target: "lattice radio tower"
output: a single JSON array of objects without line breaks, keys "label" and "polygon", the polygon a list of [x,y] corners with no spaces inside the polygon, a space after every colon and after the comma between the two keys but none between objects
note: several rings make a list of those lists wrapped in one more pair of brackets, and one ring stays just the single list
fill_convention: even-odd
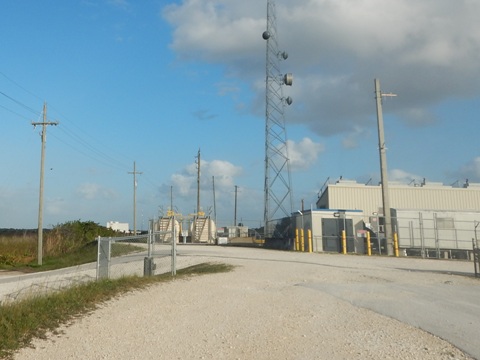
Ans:
[{"label": "lattice radio tower", "polygon": [[284,112],[285,106],[292,104],[292,98],[283,96],[283,85],[291,86],[293,81],[292,73],[281,75],[279,65],[280,61],[288,59],[288,53],[278,51],[275,5],[274,1],[267,0],[267,29],[261,34],[266,43],[266,105],[265,128],[265,172],[264,195],[264,222],[265,238],[284,237],[283,229],[276,225],[282,218],[291,216],[293,208],[291,180]]}]

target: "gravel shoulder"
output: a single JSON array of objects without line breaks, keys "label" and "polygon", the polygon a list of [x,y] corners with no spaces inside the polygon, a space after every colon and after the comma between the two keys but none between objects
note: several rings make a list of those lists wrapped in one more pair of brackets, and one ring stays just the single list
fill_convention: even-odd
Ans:
[{"label": "gravel shoulder", "polygon": [[[446,341],[430,333],[367,308],[354,299],[358,294],[358,289],[349,296],[348,285],[367,286],[366,294],[372,296],[367,285],[379,286],[398,283],[401,272],[401,283],[428,286],[449,281],[454,285],[467,286],[478,291],[479,282],[469,277],[452,275],[452,265],[456,274],[473,270],[473,264],[411,259],[394,259],[272,251],[257,249],[211,247],[199,248],[179,247],[179,258],[196,257],[197,261],[216,261],[236,265],[235,271],[227,273],[193,277],[187,280],[175,280],[122,296],[103,305],[95,311],[61,328],[58,335],[51,334],[46,340],[35,340],[32,348],[21,349],[15,356],[16,360],[43,359],[340,359],[474,359]],[[343,287],[342,295],[331,291],[337,286]],[[381,288],[377,287],[375,297],[382,296]]]}]

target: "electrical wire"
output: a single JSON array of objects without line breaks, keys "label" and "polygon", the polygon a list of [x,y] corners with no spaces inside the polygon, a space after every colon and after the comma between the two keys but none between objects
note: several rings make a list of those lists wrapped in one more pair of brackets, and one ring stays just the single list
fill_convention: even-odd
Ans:
[{"label": "electrical wire", "polygon": [[[57,128],[67,137],[80,146],[78,147],[74,146],[66,141],[57,136],[53,135],[52,136],[61,142],[83,155],[91,159],[99,162],[105,165],[126,171],[129,167],[127,164],[115,157],[108,154],[99,148],[93,145],[78,134],[79,131],[92,139],[94,138],[73,122],[69,121],[67,117],[62,115],[61,120],[62,125]],[[0,91],[0,94],[17,105],[38,117],[42,116],[42,112],[36,110],[2,91]],[[37,99],[42,99],[7,76],[2,71],[0,74],[9,81],[21,89]],[[30,120],[28,117],[20,113],[0,104],[0,107],[21,118],[26,120]],[[69,123],[76,127],[78,131],[72,131],[66,123]],[[60,113],[55,108],[50,106],[49,108],[54,110],[54,112]],[[129,158],[123,154],[119,156],[123,159]],[[100,142],[94,139],[95,144]],[[89,153],[95,154],[93,156],[88,154]],[[115,149],[113,152],[117,152]],[[79,147],[84,149],[79,149]]]},{"label": "electrical wire", "polygon": [[10,96],[5,93],[1,91],[0,90],[0,95],[2,95],[10,100],[14,102],[18,105],[22,107],[36,115],[40,114],[39,113],[39,112],[26,105]]}]

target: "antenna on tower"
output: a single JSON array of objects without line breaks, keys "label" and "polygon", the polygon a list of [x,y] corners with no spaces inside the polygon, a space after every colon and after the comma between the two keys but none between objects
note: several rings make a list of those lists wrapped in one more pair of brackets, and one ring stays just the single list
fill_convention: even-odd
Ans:
[{"label": "antenna on tower", "polygon": [[264,226],[265,238],[280,237],[286,237],[285,230],[276,225],[283,217],[290,217],[293,210],[293,201],[291,181],[289,155],[288,154],[284,112],[285,105],[291,105],[293,101],[291,97],[283,97],[283,85],[290,86],[294,83],[292,73],[281,74],[279,68],[279,61],[288,59],[288,55],[285,51],[279,52],[278,47],[276,21],[275,4],[273,0],[267,0],[267,27],[262,36],[266,43],[266,104],[265,127],[265,172],[264,195]]}]

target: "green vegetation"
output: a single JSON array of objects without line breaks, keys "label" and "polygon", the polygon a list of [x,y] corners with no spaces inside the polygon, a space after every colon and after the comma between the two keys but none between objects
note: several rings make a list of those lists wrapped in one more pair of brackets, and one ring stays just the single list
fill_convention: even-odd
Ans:
[{"label": "green vegetation", "polygon": [[[100,304],[127,292],[145,288],[150,285],[173,280],[173,276],[165,274],[151,277],[127,277],[115,280],[104,280],[76,286],[59,292],[7,304],[0,306],[0,358],[11,359],[14,351],[28,345],[35,338],[45,338],[48,332],[55,332],[60,325],[65,324],[77,317],[92,311]],[[201,275],[231,271],[234,267],[226,264],[212,263],[205,263],[177,271],[176,279],[197,275]]]},{"label": "green vegetation", "polygon": [[44,230],[44,246],[43,250],[44,258],[43,265],[39,268],[36,263],[37,249],[37,230],[23,230],[1,229],[0,234],[0,269],[16,270],[21,271],[39,271],[50,270],[68,266],[73,266],[94,261],[96,261],[96,237],[101,236],[108,236],[113,237],[119,235],[115,231],[106,228],[91,221],[82,222],[78,220],[68,222],[54,226],[51,230]]}]

